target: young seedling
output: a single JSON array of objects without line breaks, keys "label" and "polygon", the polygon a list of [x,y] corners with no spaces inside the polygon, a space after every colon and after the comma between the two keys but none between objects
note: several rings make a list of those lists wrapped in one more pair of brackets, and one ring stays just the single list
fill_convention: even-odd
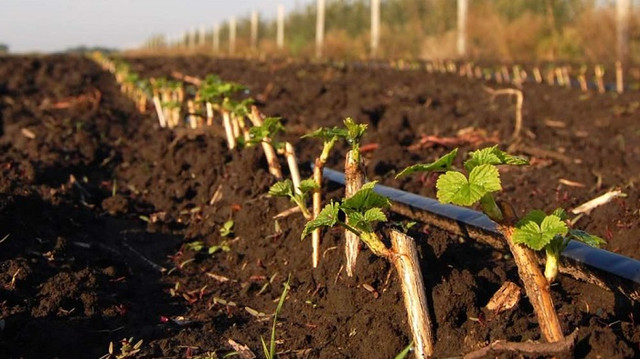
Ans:
[{"label": "young seedling", "polygon": [[[498,223],[498,228],[503,234],[514,257],[520,276],[524,283],[525,290],[538,318],[542,334],[548,342],[555,342],[563,340],[564,336],[550,295],[549,284],[538,267],[536,257],[532,250],[520,244],[515,242],[513,235],[514,229],[513,225],[514,217],[512,211],[504,212],[496,203],[492,193],[502,190],[500,178],[497,165],[524,165],[529,162],[524,159],[510,155],[493,146],[472,152],[464,165],[467,174],[451,169],[451,161],[456,151],[445,156],[446,160],[440,159],[431,164],[423,165],[427,170],[446,171],[438,180],[436,184],[438,200],[443,203],[451,203],[464,206],[471,206],[479,202],[484,212],[493,220]],[[413,170],[402,171],[398,176],[417,171],[416,167],[412,166]]]},{"label": "young seedling", "polygon": [[[294,147],[288,142],[279,142],[275,140],[276,135],[280,132],[284,131],[284,126],[280,123],[281,119],[276,117],[267,117],[261,125],[252,127],[249,131],[249,138],[248,145],[254,145],[258,143],[267,143],[271,145],[284,155],[287,161],[289,168],[294,190],[298,194],[301,183],[301,179],[296,156]],[[278,162],[274,159],[270,159],[274,162]],[[265,149],[265,155],[268,153]],[[269,162],[269,158],[267,155],[267,159]]]},{"label": "young seedling", "polygon": [[394,264],[400,277],[405,306],[408,314],[409,323],[418,358],[425,358],[431,355],[433,350],[433,338],[422,275],[420,269],[415,242],[409,237],[397,231],[391,232],[392,249],[388,249],[374,230],[375,223],[388,221],[383,209],[391,206],[388,198],[379,194],[374,191],[375,182],[368,182],[350,197],[345,197],[340,203],[332,202],[326,205],[316,218],[307,223],[302,233],[302,239],[318,228],[340,225],[361,239],[374,254],[385,258]]},{"label": "young seedling", "polygon": [[266,359],[276,359],[276,332],[277,320],[280,313],[289,290],[290,289],[289,280],[284,284],[284,289],[280,297],[274,316],[271,333],[270,339],[268,348],[263,336],[261,340],[264,355]]},{"label": "young seedling", "polygon": [[227,220],[219,230],[221,236],[224,237],[228,237],[232,235],[233,233],[234,220]]},{"label": "young seedling", "polygon": [[[249,129],[245,122],[245,118],[249,115],[249,107],[253,104],[254,100],[250,98],[248,98],[241,101],[225,100],[222,107],[226,106],[230,114],[231,118],[232,126],[237,143],[244,144],[251,139]],[[239,136],[241,132],[243,136]]]},{"label": "young seedling", "polygon": [[312,219],[312,214],[310,213],[306,204],[306,198],[308,193],[314,191],[317,187],[317,185],[313,179],[306,179],[302,181],[298,187],[295,187],[292,181],[287,179],[276,183],[269,190],[269,195],[276,197],[287,197],[298,206],[305,219],[310,220]]},{"label": "young seedling", "polygon": [[[253,134],[251,129],[250,129],[250,141],[256,141],[259,139],[269,167],[269,172],[278,180],[282,180],[283,177],[280,165],[277,159],[276,152],[271,142],[271,138],[269,136],[276,130],[272,129],[267,131],[261,130],[254,130]],[[251,111],[248,116],[254,127],[260,128],[264,125],[263,117],[256,106],[251,106]],[[282,127],[281,122],[277,121],[276,125]],[[261,138],[258,136],[265,136]]]},{"label": "young seedling", "polygon": [[540,210],[534,210],[530,212],[516,224],[516,227],[513,232],[513,242],[522,244],[534,250],[544,250],[546,255],[544,275],[550,284],[556,280],[558,272],[558,263],[561,253],[567,246],[571,239],[577,240],[594,247],[598,247],[606,243],[603,239],[581,230],[569,228],[566,223],[568,217],[565,211],[559,208],[549,215]]},{"label": "young seedling", "polygon": [[[323,142],[323,148],[321,154],[315,159],[313,173],[313,178],[317,186],[313,193],[312,201],[313,207],[313,218],[315,219],[321,211],[322,205],[322,181],[323,177],[322,172],[330,153],[336,142],[340,138],[346,138],[348,134],[348,130],[335,127],[332,129],[320,128],[302,137],[305,138],[320,138]],[[319,249],[321,230],[318,228],[312,232],[312,260],[313,268],[317,267],[319,260]]]}]

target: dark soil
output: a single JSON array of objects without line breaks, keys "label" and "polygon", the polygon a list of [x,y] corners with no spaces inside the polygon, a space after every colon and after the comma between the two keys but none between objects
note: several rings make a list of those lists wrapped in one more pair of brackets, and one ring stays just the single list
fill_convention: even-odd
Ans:
[{"label": "dark soil", "polygon": [[[160,130],[152,110],[142,114],[120,92],[112,76],[84,57],[0,57],[0,358],[96,358],[107,353],[110,341],[118,351],[121,338],[144,339],[139,358],[180,358],[233,351],[228,339],[246,345],[261,358],[260,337],[269,338],[271,317],[287,279],[291,287],[277,329],[279,357],[328,358],[392,358],[410,342],[399,284],[390,265],[363,248],[354,279],[343,272],[342,236],[338,230],[324,235],[320,268],[311,269],[309,241],[299,241],[304,220],[297,214],[275,222],[272,217],[292,205],[287,201],[264,196],[272,182],[259,148],[230,153],[218,128]],[[398,181],[393,179],[395,172],[414,162],[430,161],[450,149],[440,145],[410,150],[425,135],[452,136],[471,125],[507,148],[513,124],[512,102],[500,98],[491,104],[481,82],[422,72],[194,58],[129,59],[144,77],[169,75],[173,69],[201,78],[210,73],[248,85],[264,113],[284,118],[306,176],[310,173],[307,165],[319,151],[319,143],[297,138],[317,126],[338,125],[347,115],[370,125],[365,143],[379,143],[378,150],[366,154],[369,179],[428,196],[434,196],[434,178],[416,176]],[[504,197],[519,209],[573,207],[617,186],[629,196],[596,209],[577,224],[608,239],[607,249],[638,259],[639,196],[635,187],[640,170],[640,112],[636,95],[585,95],[573,90],[530,85],[525,86],[524,143],[530,147],[561,153],[564,157],[532,159],[534,166],[503,171]],[[423,271],[436,329],[436,358],[458,356],[498,339],[521,341],[541,339],[536,319],[525,297],[516,308],[496,316],[482,308],[505,279],[519,283],[515,267],[506,254],[420,223],[412,233],[420,246]],[[565,334],[579,328],[576,352],[566,357],[593,358],[628,358],[640,356],[640,306],[624,297],[564,276],[551,288]],[[229,250],[195,252],[197,241],[208,247],[225,243]],[[346,148],[340,145],[329,167],[339,168]],[[223,238],[219,228],[231,218],[234,222],[233,233]],[[583,183],[585,188],[568,187],[557,181],[562,178]],[[340,197],[342,188],[327,183],[329,197]],[[483,144],[461,144],[462,154]],[[211,197],[219,190],[223,199],[210,205]],[[393,222],[406,220],[391,214]]]}]

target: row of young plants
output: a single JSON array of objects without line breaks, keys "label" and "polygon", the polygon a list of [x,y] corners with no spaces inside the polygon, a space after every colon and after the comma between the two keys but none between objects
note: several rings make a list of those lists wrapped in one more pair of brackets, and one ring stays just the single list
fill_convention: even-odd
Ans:
[{"label": "row of young plants", "polygon": [[[217,76],[209,76],[204,80],[189,78],[189,88],[183,83],[178,82],[180,88],[172,91],[189,95],[184,97],[178,96],[179,108],[188,108],[183,120],[179,117],[169,128],[181,125],[193,128],[205,125],[224,127],[229,150],[236,151],[248,146],[261,145],[275,181],[268,192],[272,196],[288,197],[308,222],[301,231],[301,238],[312,236],[312,266],[317,267],[319,260],[319,251],[323,227],[342,226],[345,232],[346,275],[353,276],[361,242],[376,255],[390,261],[397,269],[401,284],[416,357],[423,358],[433,355],[434,336],[415,241],[400,230],[391,229],[390,248],[377,229],[379,223],[388,222],[385,212],[390,206],[389,199],[375,192],[375,182],[367,182],[360,150],[360,143],[368,127],[349,118],[344,121],[344,127],[320,128],[302,137],[320,139],[323,147],[316,158],[312,178],[301,179],[293,144],[279,140],[279,136],[285,129],[280,118],[264,117],[246,96],[243,86],[221,81]],[[593,246],[600,246],[604,241],[598,237],[571,227],[567,214],[562,208],[549,213],[534,209],[521,219],[517,219],[509,204],[497,202],[493,194],[502,190],[499,166],[521,166],[529,164],[526,159],[509,154],[494,146],[470,152],[460,170],[454,165],[457,149],[431,163],[411,165],[399,173],[398,177],[420,172],[441,172],[436,184],[438,201],[464,206],[480,205],[484,213],[496,223],[511,251],[526,293],[538,318],[542,337],[550,343],[562,343],[566,339],[552,301],[550,285],[558,275],[558,257],[571,239],[579,240]],[[337,141],[345,141],[351,147],[345,157],[345,194],[343,200],[324,202],[322,192],[322,171]],[[159,117],[166,104],[161,100],[157,101],[153,86],[170,80],[143,80],[131,73],[127,65],[116,65],[108,58],[95,54],[94,59],[107,69],[114,72],[125,93],[135,100],[143,93],[152,98]],[[544,274],[540,268],[535,251],[544,251],[546,258]],[[290,178],[284,179],[281,162],[285,162],[289,169]],[[150,93],[145,84],[152,84]]]},{"label": "row of young plants", "polygon": [[[585,93],[592,88],[596,89],[598,93],[604,93],[608,90],[604,79],[606,71],[605,65],[596,64],[591,67],[585,64],[577,66],[548,64],[543,66],[536,65],[530,66],[515,64],[510,66],[504,65],[489,67],[481,66],[471,62],[462,62],[435,60],[424,63],[399,60],[390,62],[389,66],[399,70],[418,70],[422,69],[429,73],[457,74],[462,77],[473,78],[488,81],[493,81],[499,84],[521,87],[526,82],[571,88],[578,87]],[[625,87],[623,69],[620,63],[616,63],[614,72],[615,78],[615,91],[622,93]],[[529,72],[524,68],[529,67]],[[336,64],[340,66],[341,62]]]}]

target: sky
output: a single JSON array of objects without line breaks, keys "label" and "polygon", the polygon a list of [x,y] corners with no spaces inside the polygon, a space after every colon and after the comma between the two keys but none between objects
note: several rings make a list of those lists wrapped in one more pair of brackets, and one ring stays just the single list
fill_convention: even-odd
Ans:
[{"label": "sky", "polygon": [[199,29],[202,25],[209,29],[218,24],[225,23],[231,16],[247,16],[255,9],[260,13],[262,18],[275,18],[278,4],[282,4],[287,12],[307,4],[313,0],[119,0],[0,0],[0,44],[7,44],[11,53],[24,52],[55,52],[82,45],[124,49],[138,47],[153,34],[165,34],[172,38],[183,34],[188,30]]}]

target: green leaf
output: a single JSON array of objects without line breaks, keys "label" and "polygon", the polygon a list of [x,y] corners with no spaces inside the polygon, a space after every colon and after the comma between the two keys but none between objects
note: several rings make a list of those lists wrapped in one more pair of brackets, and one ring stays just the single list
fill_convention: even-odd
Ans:
[{"label": "green leaf", "polygon": [[351,118],[349,117],[345,119],[344,124],[347,130],[347,138],[350,143],[359,143],[361,138],[364,134],[366,132],[367,126],[366,124],[358,124]]},{"label": "green leaf", "polygon": [[544,211],[540,210],[533,210],[528,213],[521,219],[519,220],[517,225],[522,224],[520,223],[524,224],[527,222],[532,221],[537,224],[540,225],[547,215],[546,215]]},{"label": "green leaf", "polygon": [[519,157],[510,155],[505,152],[500,150],[497,145],[477,150],[470,153],[470,157],[464,164],[465,169],[470,172],[475,167],[486,164],[493,165],[525,165],[529,163],[526,159]]},{"label": "green leaf", "polygon": [[268,194],[272,196],[287,197],[292,197],[294,192],[293,184],[290,179],[286,179],[286,180],[278,182],[271,186],[269,190]]},{"label": "green leaf", "polygon": [[331,202],[324,207],[321,211],[316,218],[308,222],[307,223],[304,228],[301,237],[302,240],[310,233],[314,230],[323,226],[330,227],[334,226],[337,223],[340,207],[339,203]]},{"label": "green leaf", "polygon": [[440,202],[445,203],[451,203],[464,206],[471,206],[483,197],[485,194],[501,190],[500,180],[498,171],[496,167],[491,165],[483,165],[473,168],[469,176],[469,181],[461,172],[449,171],[440,176],[436,184],[437,192],[437,196]]},{"label": "green leaf", "polygon": [[268,138],[273,139],[278,132],[284,131],[284,127],[281,122],[281,118],[277,117],[268,117],[264,119],[262,126],[257,126],[251,127],[249,131],[250,135],[249,143],[256,144],[262,142],[264,138]]},{"label": "green leaf", "polygon": [[531,220],[518,224],[514,230],[512,238],[514,242],[523,244],[535,250],[540,250],[546,246],[557,236],[563,236],[567,233],[568,229],[565,223],[558,217],[554,215],[549,215],[544,218],[539,225],[535,221]]},{"label": "green leaf", "polygon": [[435,161],[431,163],[427,164],[417,164],[410,166],[406,168],[396,175],[396,179],[402,176],[408,175],[417,172],[434,171],[438,172],[442,172],[450,170],[452,166],[453,161],[457,154],[458,150],[457,148],[449,153],[441,157]]},{"label": "green leaf", "polygon": [[308,179],[302,180],[300,184],[299,188],[302,193],[307,193],[316,189],[320,187],[318,185],[313,179],[309,178]]},{"label": "green leaf", "polygon": [[364,212],[369,209],[374,208],[385,208],[390,206],[391,204],[388,198],[375,192],[374,189],[377,181],[373,181],[365,184],[351,197],[343,200],[342,207],[359,212]]},{"label": "green leaf", "polygon": [[371,208],[364,213],[364,220],[370,223],[377,221],[380,222],[384,222],[388,221],[386,216],[380,208]]},{"label": "green leaf", "polygon": [[558,217],[562,220],[565,221],[568,219],[568,215],[564,209],[562,208],[556,208],[552,213],[552,215],[554,215]]},{"label": "green leaf", "polygon": [[335,127],[331,128],[327,128],[321,127],[314,131],[304,135],[300,138],[319,138],[326,142],[331,141],[335,137],[343,138],[347,138],[349,134],[347,130],[343,128]]},{"label": "green leaf", "polygon": [[606,241],[599,237],[594,235],[592,235],[585,231],[573,229],[569,231],[569,236],[572,238],[582,242],[590,246],[595,247],[600,247],[606,244]]}]

